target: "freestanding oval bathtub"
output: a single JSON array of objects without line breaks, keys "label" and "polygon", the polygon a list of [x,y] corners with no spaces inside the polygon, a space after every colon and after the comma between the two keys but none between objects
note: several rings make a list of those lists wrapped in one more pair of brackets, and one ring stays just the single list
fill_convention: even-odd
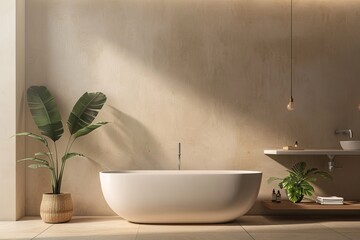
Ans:
[{"label": "freestanding oval bathtub", "polygon": [[240,170],[236,171],[228,170],[215,171],[209,170],[190,170],[172,171],[163,170],[159,171],[114,171],[100,172],[100,178],[102,190],[106,201],[115,213],[127,220],[131,222],[144,223],[218,223],[231,221],[244,214],[251,208],[257,197],[261,182],[262,173],[258,171],[244,171]]}]

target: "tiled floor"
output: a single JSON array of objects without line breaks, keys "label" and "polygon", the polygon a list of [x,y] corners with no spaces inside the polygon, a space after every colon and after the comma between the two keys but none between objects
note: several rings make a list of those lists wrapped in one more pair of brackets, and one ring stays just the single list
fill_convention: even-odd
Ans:
[{"label": "tiled floor", "polygon": [[63,224],[45,224],[38,218],[32,218],[28,217],[16,222],[0,222],[0,239],[47,239],[51,240],[62,239],[96,240],[105,239],[138,240],[227,240],[350,240],[360,240],[360,216],[356,218],[342,218],[338,219],[309,217],[305,218],[273,217],[253,216],[245,216],[234,222],[225,224],[203,225],[156,225],[138,224],[130,223],[118,217],[74,217],[71,222]]}]

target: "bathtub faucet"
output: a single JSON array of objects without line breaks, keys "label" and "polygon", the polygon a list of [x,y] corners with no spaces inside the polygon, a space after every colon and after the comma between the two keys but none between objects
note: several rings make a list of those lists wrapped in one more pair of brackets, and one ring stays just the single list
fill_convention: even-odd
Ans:
[{"label": "bathtub faucet", "polygon": [[337,134],[344,133],[344,134],[348,133],[350,138],[353,138],[353,133],[351,129],[337,129],[336,131],[335,129],[335,134]]},{"label": "bathtub faucet", "polygon": [[178,150],[178,170],[181,170],[181,144],[179,141]]}]

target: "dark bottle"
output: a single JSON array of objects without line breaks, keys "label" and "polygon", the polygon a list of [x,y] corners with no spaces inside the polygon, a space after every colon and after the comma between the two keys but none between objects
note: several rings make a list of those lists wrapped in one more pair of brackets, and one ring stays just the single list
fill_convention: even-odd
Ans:
[{"label": "dark bottle", "polygon": [[276,202],[276,196],[275,189],[273,189],[272,194],[272,202]]},{"label": "dark bottle", "polygon": [[279,203],[281,202],[281,194],[279,190],[278,189],[276,196],[276,202]]}]

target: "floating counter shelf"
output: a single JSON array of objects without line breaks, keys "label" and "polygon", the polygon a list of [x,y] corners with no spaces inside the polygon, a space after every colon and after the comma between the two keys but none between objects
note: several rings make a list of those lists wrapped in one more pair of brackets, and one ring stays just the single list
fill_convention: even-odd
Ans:
[{"label": "floating counter shelf", "polygon": [[273,150],[264,150],[264,154],[267,155],[316,155],[335,156],[349,156],[360,155],[360,151],[353,151],[337,149],[315,149],[295,150],[290,150],[277,149]]},{"label": "floating counter shelf", "polygon": [[265,201],[262,201],[263,205],[267,208],[273,210],[307,210],[328,211],[360,211],[360,202],[356,201],[344,201],[344,205],[321,205],[314,202],[310,202],[292,203],[289,201],[283,201],[280,203],[273,202],[269,200]]},{"label": "floating counter shelf", "polygon": [[338,149],[316,149],[294,150],[290,150],[277,149],[273,150],[264,150],[264,154],[269,156],[273,155],[282,156],[311,156],[320,155],[327,156],[329,159],[328,168],[329,166],[329,172],[332,172],[335,167],[335,163],[334,160],[336,156],[356,156],[360,155],[360,151],[354,151]]}]

